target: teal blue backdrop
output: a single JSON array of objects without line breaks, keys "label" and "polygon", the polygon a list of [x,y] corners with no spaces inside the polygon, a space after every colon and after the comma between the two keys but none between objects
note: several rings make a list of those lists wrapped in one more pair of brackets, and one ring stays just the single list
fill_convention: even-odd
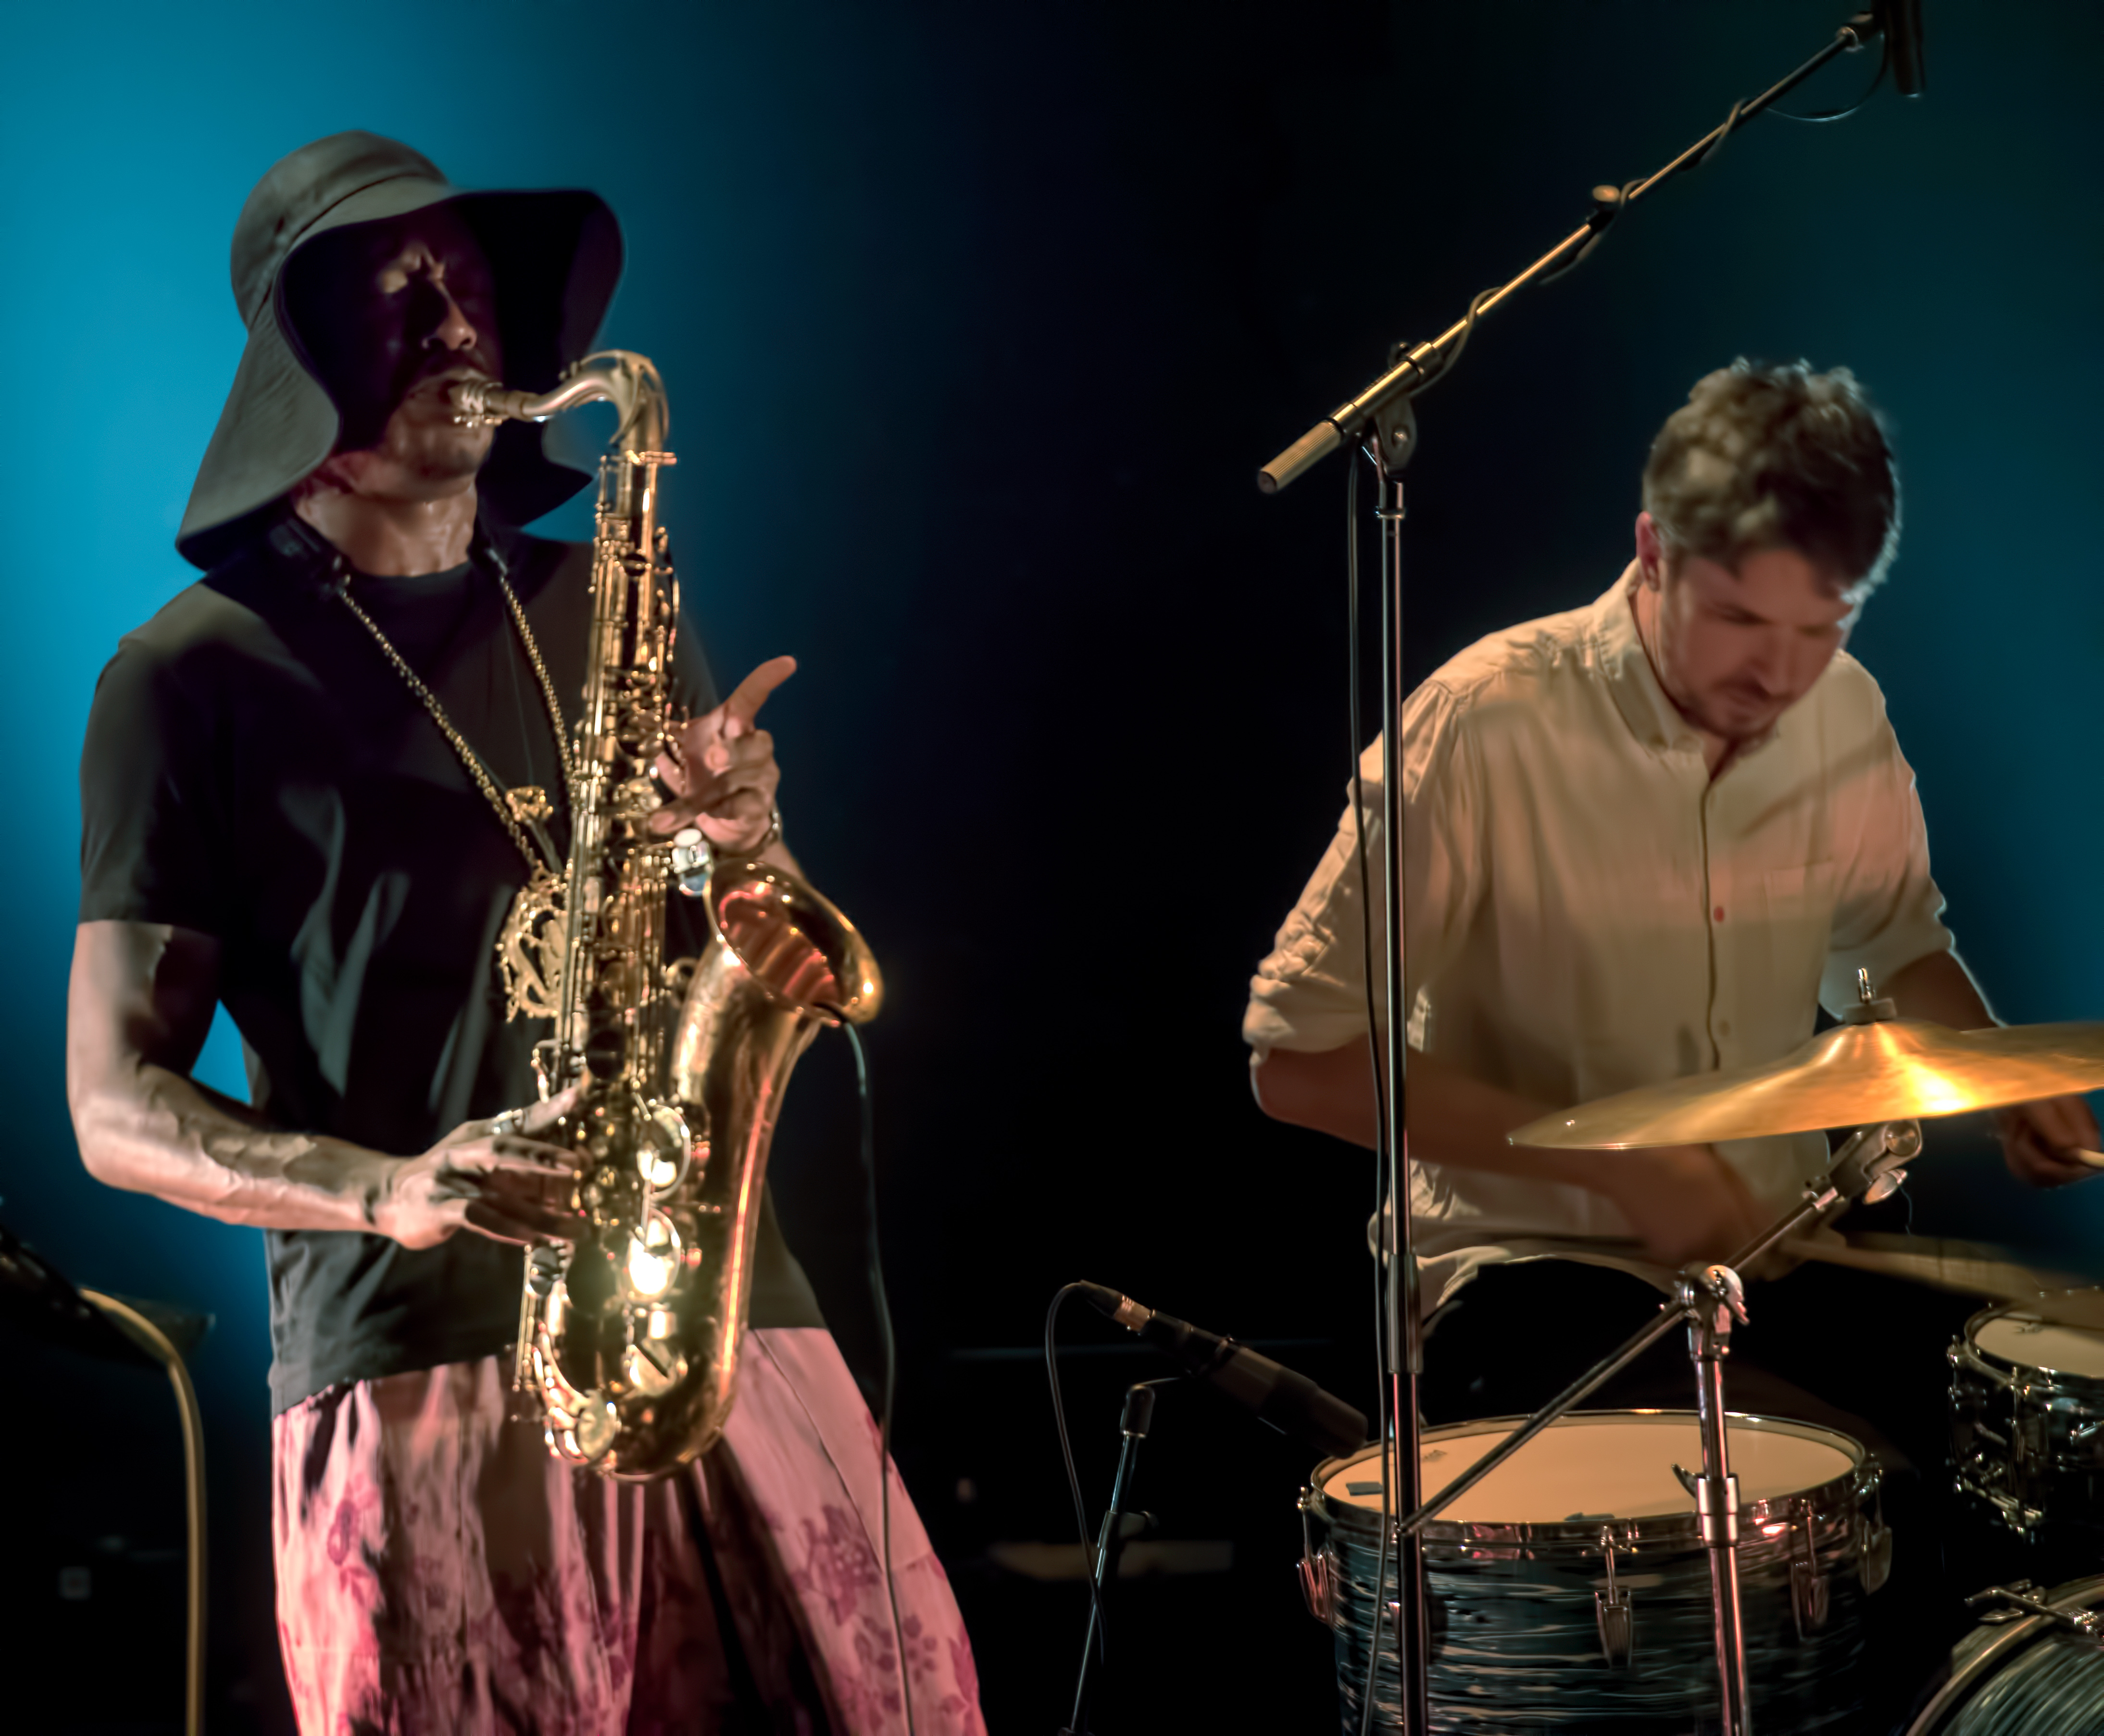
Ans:
[{"label": "teal blue backdrop", "polygon": [[[1346,774],[1340,467],[1266,502],[1252,468],[1375,369],[1390,338],[1428,335],[1585,214],[1589,186],[1644,172],[1821,42],[1848,10],[1824,0],[1533,0],[1508,5],[595,6],[552,0],[310,7],[114,4],[1,9],[0,319],[11,364],[0,440],[7,606],[4,1048],[11,1087],[0,1216],[82,1280],[211,1311],[197,1376],[211,1418],[221,1603],[213,1694],[225,1728],[281,1728],[267,1602],[264,1281],[258,1236],[96,1186],[80,1168],[65,1112],[62,1020],[77,884],[76,753],[95,676],[121,635],[190,580],[171,538],[241,346],[225,246],[247,188],[285,150],[351,126],[407,138],[465,185],[591,186],[621,214],[629,266],[605,335],[660,362],[675,404],[669,518],[719,677],[789,650],[804,667],[770,704],[791,839],[822,886],[865,924],[892,975],[893,1006],[874,1033],[890,1282],[905,1349],[902,1457],[945,1546],[974,1547],[964,1487],[1059,1536],[1061,1493],[1036,1388],[994,1423],[952,1351],[1027,1344],[1056,1283],[1088,1274],[1242,1335],[1298,1337],[1363,1371],[1361,1161],[1256,1116],[1235,1030],[1244,980],[1335,823]],[[1460,373],[1425,400],[1409,540],[1414,674],[1493,627],[1593,597],[1625,560],[1644,445],[1696,376],[1741,352],[1852,365],[1892,414],[1906,478],[1905,547],[1857,636],[1918,772],[1953,926],[2006,1018],[2104,1016],[2097,506],[2102,13],[2080,1],[1928,0],[1932,94],[1821,127],[1763,119],[1620,226],[1580,273],[1487,322]],[[7,1430],[7,1460],[46,1482],[52,1534],[173,1537],[173,1428],[154,1383],[35,1361],[65,1425]],[[852,1354],[870,1363],[845,1064],[819,1051],[783,1131],[783,1208]],[[2040,1256],[2081,1257],[2104,1227],[2104,1189],[2026,1197],[1963,1127],[1918,1178],[1921,1228],[1991,1232]],[[990,1710],[1042,1706],[1072,1650],[1063,1604],[1040,1632],[983,1634]],[[1223,1445],[1277,1548],[1248,1606],[1286,1631],[1292,1457]],[[1873,70],[1857,56],[1823,74],[1803,105],[1845,102]],[[1321,1645],[1293,1627],[1298,1701],[1321,1706]],[[238,1055],[222,1028],[201,1070],[232,1086]],[[1104,1417],[1084,1469],[1108,1477]]]}]

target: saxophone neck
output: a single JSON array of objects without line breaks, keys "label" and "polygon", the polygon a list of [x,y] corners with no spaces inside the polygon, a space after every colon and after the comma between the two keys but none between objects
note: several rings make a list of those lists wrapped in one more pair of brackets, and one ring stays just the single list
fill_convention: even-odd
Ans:
[{"label": "saxophone neck", "polygon": [[658,371],[646,356],[624,350],[606,350],[587,356],[566,371],[560,382],[551,391],[533,395],[482,381],[460,382],[449,389],[449,396],[457,421],[466,426],[490,425],[511,420],[542,422],[584,404],[602,400],[614,403],[620,419],[613,444],[621,451],[637,454],[662,453],[669,431],[669,404]]}]

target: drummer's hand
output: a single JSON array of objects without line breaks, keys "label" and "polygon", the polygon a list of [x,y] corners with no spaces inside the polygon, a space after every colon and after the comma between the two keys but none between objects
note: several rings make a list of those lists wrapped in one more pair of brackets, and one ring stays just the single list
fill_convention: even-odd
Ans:
[{"label": "drummer's hand", "polygon": [[2035,1188],[2051,1188],[2077,1181],[2099,1172],[2071,1154],[2076,1149],[2098,1151],[2101,1145],[2097,1122],[2084,1097],[2070,1095],[2009,1106],[1995,1112],[1995,1122],[2008,1168],[2018,1179]]},{"label": "drummer's hand", "polygon": [[1725,1261],[1754,1238],[1763,1226],[1759,1210],[1743,1179],[1712,1147],[1705,1145],[1643,1149],[1603,1154],[1603,1171],[1609,1198],[1620,1207],[1653,1259],[1676,1269],[1693,1259]]}]

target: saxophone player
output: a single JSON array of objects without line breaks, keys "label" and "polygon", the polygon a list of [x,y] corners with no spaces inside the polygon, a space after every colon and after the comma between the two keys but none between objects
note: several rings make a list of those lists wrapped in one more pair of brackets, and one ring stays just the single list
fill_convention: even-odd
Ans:
[{"label": "saxophone player", "polygon": [[[942,1572],[893,1472],[879,1469],[868,1414],[768,1206],[763,1209],[741,1399],[721,1445],[662,1481],[617,1484],[554,1459],[509,1382],[520,1245],[569,1237],[572,1171],[545,1132],[567,1102],[537,1103],[531,1052],[545,1025],[505,1020],[493,945],[528,876],[561,859],[564,706],[582,685],[589,551],[519,532],[584,480],[546,460],[530,425],[465,426],[448,393],[477,379],[542,390],[588,346],[619,273],[618,228],[589,193],[463,193],[406,145],[353,132],[295,150],[265,175],[236,224],[232,270],[248,341],[176,540],[204,576],[124,640],[99,682],[82,757],[83,890],[69,1007],[69,1095],[83,1159],[99,1180],[265,1233],[272,1293],[274,1545],[283,1658],[301,1728],[604,1733],[667,1729],[906,1729],[967,1732],[981,1729],[970,1649]],[[757,713],[795,664],[774,658],[719,702],[691,631],[680,634],[672,684],[689,716],[658,768],[669,797],[655,823],[792,868],[774,818],[778,770]],[[252,1101],[232,1103],[188,1077],[219,1004],[243,1035]],[[891,1583],[877,1542],[882,1476],[891,1476]]]}]

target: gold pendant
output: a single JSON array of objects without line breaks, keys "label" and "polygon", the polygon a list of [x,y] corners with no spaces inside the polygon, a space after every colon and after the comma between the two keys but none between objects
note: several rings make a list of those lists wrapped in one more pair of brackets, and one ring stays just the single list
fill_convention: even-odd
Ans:
[{"label": "gold pendant", "polygon": [[530,825],[546,821],[554,813],[552,802],[542,788],[528,785],[511,789],[505,792],[505,799],[510,813],[524,824]]},{"label": "gold pendant", "polygon": [[564,940],[561,922],[564,903],[564,882],[546,868],[536,870],[518,892],[500,933],[497,948],[500,974],[505,992],[507,1019],[553,1017],[559,1010]]}]

